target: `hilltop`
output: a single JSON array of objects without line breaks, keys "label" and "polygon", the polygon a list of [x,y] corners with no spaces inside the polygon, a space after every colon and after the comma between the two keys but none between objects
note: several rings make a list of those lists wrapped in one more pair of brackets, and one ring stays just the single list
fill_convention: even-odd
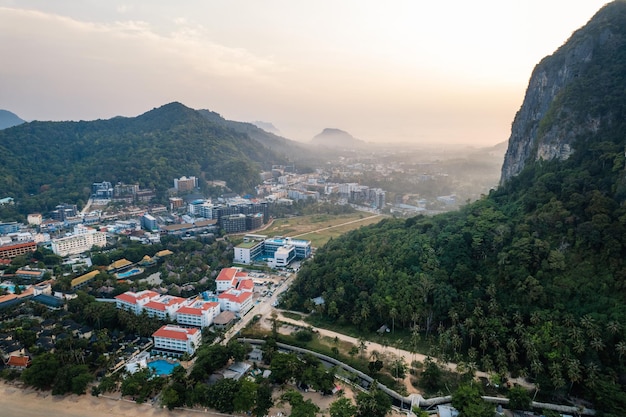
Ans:
[{"label": "hilltop", "polygon": [[135,117],[117,117],[107,120],[68,122],[32,122],[0,131],[0,153],[3,162],[0,167],[0,195],[12,197],[19,201],[22,212],[46,211],[63,201],[86,201],[92,183],[105,180],[112,182],[139,183],[140,187],[154,189],[162,196],[172,186],[173,179],[185,175],[193,175],[203,180],[225,180],[229,189],[238,192],[250,192],[258,182],[258,173],[274,164],[286,163],[288,158],[283,151],[290,149],[290,141],[262,131],[252,125],[226,121],[217,114],[194,110],[179,103],[170,103]]}]

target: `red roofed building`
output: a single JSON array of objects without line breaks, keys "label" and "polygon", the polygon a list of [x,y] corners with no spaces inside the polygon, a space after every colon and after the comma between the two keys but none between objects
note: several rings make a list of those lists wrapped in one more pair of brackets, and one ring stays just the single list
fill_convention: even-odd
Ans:
[{"label": "red roofed building", "polygon": [[220,307],[219,303],[201,300],[202,299],[191,299],[178,309],[176,319],[179,324],[202,327],[207,327],[211,325],[214,319],[220,312]]},{"label": "red roofed building", "polygon": [[183,298],[169,295],[163,295],[150,301],[143,306],[144,309],[150,317],[157,317],[163,320],[167,319],[168,317],[173,320],[177,317],[177,310],[187,301]]},{"label": "red roofed building", "polygon": [[153,334],[154,343],[153,352],[179,356],[185,353],[193,355],[201,342],[201,333],[200,329],[194,328],[185,328],[173,325],[164,325]]},{"label": "red roofed building", "polygon": [[149,290],[145,290],[137,293],[129,291],[121,294],[115,297],[116,301],[116,306],[118,309],[122,309],[133,312],[133,313],[139,315],[142,311],[144,306],[149,302],[161,296],[157,293]]},{"label": "red roofed building", "polygon": [[215,279],[216,283],[216,289],[218,293],[226,291],[231,288],[235,287],[237,283],[237,277],[238,273],[241,274],[241,269],[232,267],[230,268],[223,268]]},{"label": "red roofed building", "polygon": [[251,291],[245,291],[234,289],[229,289],[229,290],[219,295],[218,298],[221,310],[234,312],[237,316],[242,316],[253,307],[253,295]]},{"label": "red roofed building", "polygon": [[24,369],[30,365],[31,361],[29,356],[17,356],[14,355],[10,356],[6,364],[6,366],[16,369]]}]

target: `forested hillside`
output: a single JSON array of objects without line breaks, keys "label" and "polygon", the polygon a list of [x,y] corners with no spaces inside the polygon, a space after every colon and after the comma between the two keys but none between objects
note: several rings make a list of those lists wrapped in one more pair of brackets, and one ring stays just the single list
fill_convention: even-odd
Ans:
[{"label": "forested hillside", "polygon": [[[374,329],[385,323],[391,328],[417,330],[432,339],[438,356],[476,365],[486,371],[526,375],[538,383],[542,393],[551,392],[556,398],[574,394],[593,401],[596,408],[616,417],[626,415],[626,213],[625,164],[626,132],[624,128],[626,95],[611,94],[609,109],[599,105],[591,109],[601,121],[591,134],[576,126],[589,122],[581,111],[563,122],[563,116],[577,103],[600,103],[608,85],[614,91],[625,91],[626,60],[623,53],[615,55],[608,66],[591,66],[557,99],[569,107],[561,111],[557,103],[541,123],[541,130],[549,131],[552,123],[566,123],[577,132],[568,160],[528,161],[524,169],[483,199],[456,212],[430,218],[392,219],[350,233],[320,248],[313,262],[304,265],[284,302],[288,308],[314,309],[329,320]],[[315,307],[310,299],[323,295],[325,304]],[[610,6],[626,11],[626,2],[617,2]],[[611,28],[623,31],[626,22]]]},{"label": "forested hillside", "polygon": [[0,131],[0,196],[11,196],[17,200],[21,213],[49,210],[61,202],[79,202],[87,200],[92,182],[101,181],[139,183],[140,187],[156,189],[161,195],[173,185],[173,179],[185,175],[193,175],[206,180],[225,180],[229,188],[238,192],[250,192],[259,180],[259,172],[274,163],[285,163],[287,159],[278,155],[247,135],[211,121],[198,112],[179,103],[171,103],[134,118],[119,117],[108,120],[69,122],[33,122]]}]

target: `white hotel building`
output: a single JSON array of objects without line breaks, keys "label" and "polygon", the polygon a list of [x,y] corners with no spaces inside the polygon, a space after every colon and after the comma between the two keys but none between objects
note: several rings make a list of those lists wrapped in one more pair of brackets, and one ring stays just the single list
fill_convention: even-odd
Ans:
[{"label": "white hotel building", "polygon": [[73,235],[57,239],[53,239],[51,243],[51,249],[56,255],[64,257],[70,255],[79,254],[88,251],[94,246],[101,247],[106,246],[106,233],[97,231],[94,229],[86,227],[82,225],[75,226]]},{"label": "white hotel building", "polygon": [[220,303],[202,300],[195,297],[187,299],[169,295],[162,295],[150,290],[145,290],[137,293],[129,291],[121,294],[115,297],[117,308],[132,312],[137,315],[145,311],[149,317],[157,317],[162,320],[168,319],[175,320],[182,325],[202,327],[207,327],[213,324],[213,320],[220,312]]},{"label": "white hotel building", "polygon": [[194,328],[185,328],[173,325],[165,325],[160,328],[152,335],[154,340],[153,352],[158,353],[162,353],[168,355],[181,355],[185,353],[193,355],[201,343],[201,333],[200,329]]},{"label": "white hotel building", "polygon": [[176,315],[177,324],[195,326],[203,328],[212,325],[214,319],[220,312],[220,303],[200,300],[194,300],[194,301],[183,306],[178,309]]}]

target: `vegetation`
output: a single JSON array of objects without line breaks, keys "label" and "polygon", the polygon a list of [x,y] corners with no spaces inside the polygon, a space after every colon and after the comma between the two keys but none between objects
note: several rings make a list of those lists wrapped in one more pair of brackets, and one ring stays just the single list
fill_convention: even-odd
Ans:
[{"label": "vegetation", "polygon": [[[285,163],[285,159],[249,137],[247,133],[241,133],[213,121],[196,111],[177,103],[172,103],[133,118],[117,118],[85,122],[33,122],[0,131],[0,153],[4,162],[0,168],[0,195],[11,195],[18,204],[13,207],[3,207],[2,210],[16,210],[20,213],[47,212],[63,201],[75,202],[81,207],[87,199],[92,182],[107,180],[111,182],[139,183],[141,188],[154,189],[163,201],[174,178],[193,175],[203,180],[225,180],[229,188],[236,192],[249,192],[257,185],[259,172],[273,163]],[[11,213],[0,213],[4,219],[11,218]],[[209,192],[208,185],[201,180],[201,187]]]},{"label": "vegetation", "polygon": [[[316,253],[314,261],[304,264],[291,290],[282,297],[285,308],[316,312],[320,321],[371,332],[386,324],[392,333],[405,332],[405,342],[415,346],[419,338],[431,342],[431,354],[443,360],[452,360],[499,375],[527,376],[540,385],[540,398],[558,400],[570,395],[584,396],[605,414],[623,415],[626,411],[625,363],[626,347],[626,285],[626,243],[626,169],[624,153],[626,146],[626,98],[614,92],[623,90],[626,61],[623,47],[614,55],[598,52],[605,64],[581,68],[575,83],[553,105],[562,105],[551,123],[571,123],[573,132],[580,133],[572,144],[574,152],[566,161],[540,161],[526,165],[524,171],[482,199],[455,212],[430,218],[419,216],[405,220],[385,219],[375,225],[360,228],[330,241]],[[626,18],[624,2],[611,3],[603,17],[610,20]],[[598,117],[601,125],[591,134],[584,134],[574,126],[583,126],[588,117]],[[625,25],[611,26],[614,45],[625,45]],[[323,296],[325,304],[313,306],[312,298]],[[611,90],[610,106],[603,106],[605,93]],[[585,110],[589,102],[598,104],[589,112]]]}]

